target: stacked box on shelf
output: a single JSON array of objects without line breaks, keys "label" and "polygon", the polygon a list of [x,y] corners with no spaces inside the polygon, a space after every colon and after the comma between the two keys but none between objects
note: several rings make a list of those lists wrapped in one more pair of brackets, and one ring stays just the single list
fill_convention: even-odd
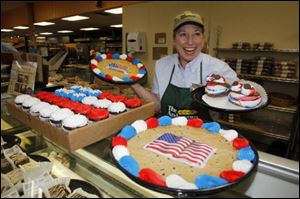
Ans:
[{"label": "stacked box on shelf", "polygon": [[272,71],[274,64],[274,58],[270,57],[257,57],[253,60],[251,60],[250,70],[250,74],[254,75],[258,75],[258,76],[262,75],[264,76],[268,76],[272,75]]},{"label": "stacked box on shelf", "polygon": [[288,61],[276,61],[273,68],[272,73],[273,76],[287,78],[295,78],[296,76],[296,63],[291,61],[287,62]]}]

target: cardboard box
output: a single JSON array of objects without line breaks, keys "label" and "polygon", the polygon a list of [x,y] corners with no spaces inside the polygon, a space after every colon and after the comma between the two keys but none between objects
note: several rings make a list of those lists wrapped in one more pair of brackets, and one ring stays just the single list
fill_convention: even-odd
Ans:
[{"label": "cardboard box", "polygon": [[140,107],[133,109],[127,111],[127,112],[116,115],[104,120],[93,123],[81,128],[76,129],[72,131],[66,132],[63,129],[54,127],[48,122],[41,121],[38,117],[33,116],[29,113],[22,110],[22,109],[15,106],[14,101],[7,101],[6,105],[8,111],[12,116],[26,125],[37,131],[37,132],[53,141],[55,143],[61,146],[70,151],[73,151],[84,147],[94,143],[117,133],[122,127],[135,121],[141,119],[146,119],[154,115],[154,102],[146,102]]}]

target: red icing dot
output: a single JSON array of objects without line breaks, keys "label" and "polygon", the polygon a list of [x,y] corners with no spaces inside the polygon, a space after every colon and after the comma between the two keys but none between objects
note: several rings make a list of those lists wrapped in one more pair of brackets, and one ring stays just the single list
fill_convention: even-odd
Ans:
[{"label": "red icing dot", "polygon": [[105,77],[105,79],[112,80],[114,78],[110,75],[106,74]]},{"label": "red icing dot", "polygon": [[147,67],[143,66],[139,68],[139,70],[146,69],[146,68]]},{"label": "red icing dot", "polygon": [[245,175],[246,174],[240,171],[236,171],[230,170],[228,171],[224,171],[220,173],[220,177],[230,182],[233,182],[237,180]]},{"label": "red icing dot", "polygon": [[107,59],[112,59],[112,54],[107,54],[107,58],[106,56]]},{"label": "red icing dot", "polygon": [[139,77],[135,76],[131,76],[130,79],[133,79],[131,80],[135,81],[139,80]]},{"label": "red icing dot", "polygon": [[157,127],[159,123],[157,119],[158,118],[152,117],[150,118],[145,121],[149,130],[151,128],[156,128]]},{"label": "red icing dot", "polygon": [[133,57],[128,55],[127,57],[127,61],[132,62],[132,61],[134,58]]},{"label": "red icing dot", "polygon": [[235,138],[233,141],[233,147],[237,149],[238,150],[249,146],[249,141],[247,139],[243,138]]},{"label": "red icing dot", "polygon": [[194,127],[199,128],[202,126],[203,122],[201,119],[197,118],[192,118],[194,119],[189,119],[187,125],[190,126]]},{"label": "red icing dot", "polygon": [[166,183],[164,179],[157,173],[151,169],[149,168],[144,168],[140,170],[138,176],[141,179],[153,184],[166,187]]},{"label": "red icing dot", "polygon": [[99,59],[96,57],[93,58],[98,62],[99,62]]},{"label": "red icing dot", "polygon": [[120,136],[117,136],[113,138],[112,141],[112,147],[114,147],[118,145],[122,145],[127,147],[127,140],[124,138]]},{"label": "red icing dot", "polygon": [[93,69],[97,68],[97,66],[93,64],[91,64],[91,69]]}]

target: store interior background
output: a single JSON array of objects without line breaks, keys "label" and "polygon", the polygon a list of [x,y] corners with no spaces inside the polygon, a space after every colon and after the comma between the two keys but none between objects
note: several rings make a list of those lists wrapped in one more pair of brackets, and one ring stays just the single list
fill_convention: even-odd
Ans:
[{"label": "store interior background", "polygon": [[[41,21],[45,20],[55,22],[59,24],[60,18],[76,14],[93,16],[97,12],[98,17],[103,17],[92,26],[100,27],[100,31],[84,32],[77,30],[83,26],[82,23],[73,23],[72,26],[75,32],[69,35],[68,41],[76,43],[73,39],[92,37],[92,42],[80,42],[90,47],[83,50],[85,51],[84,56],[88,56],[88,50],[95,46],[100,37],[108,37],[114,40],[121,42],[122,47],[117,49],[123,53],[128,53],[126,49],[126,35],[130,32],[146,32],[146,52],[140,53],[136,52],[132,55],[142,60],[148,71],[148,77],[145,86],[151,88],[154,71],[155,61],[153,58],[153,48],[162,47],[167,47],[167,54],[173,54],[172,28],[174,17],[180,13],[187,10],[198,13],[204,18],[204,22],[206,27],[205,34],[207,38],[207,53],[215,57],[216,53],[215,48],[231,48],[233,42],[248,42],[252,44],[259,42],[269,42],[274,43],[274,49],[299,49],[299,2],[289,1],[236,2],[210,1],[178,1],[174,2],[166,1],[141,2],[121,3],[114,5],[110,7],[118,7],[123,5],[123,14],[118,16],[110,15],[107,21],[102,11],[98,14],[100,9],[96,7],[96,1],[87,3],[78,1],[65,3],[51,2],[39,3],[32,1],[28,3],[36,4],[43,12],[34,12],[34,20]],[[26,23],[30,17],[23,5],[4,11],[1,10],[1,28],[12,28],[11,25],[27,25]],[[26,33],[28,38],[32,37],[32,33],[28,36],[28,30],[17,31],[9,33],[1,33],[1,39],[13,36],[24,37]],[[287,93],[297,98],[298,94],[293,87],[288,87],[284,84],[277,84],[275,89],[283,90]],[[155,33],[166,33],[166,44],[155,44]],[[64,41],[61,35],[56,34],[51,36],[46,36],[47,40],[57,37],[59,42]],[[123,24],[123,28],[109,28],[108,25],[118,24],[117,23]],[[267,114],[261,113],[260,118],[268,117]],[[38,33],[43,28],[33,27]],[[64,11],[57,6],[66,6]],[[299,79],[299,66],[297,69],[297,76]],[[299,57],[294,60],[299,64]],[[273,87],[267,83],[263,86]],[[101,5],[106,5],[107,2],[103,1]],[[51,29],[51,25],[43,30]],[[297,159],[297,154],[292,158]],[[281,122],[285,122],[283,117]],[[286,120],[291,120],[287,116]]]}]

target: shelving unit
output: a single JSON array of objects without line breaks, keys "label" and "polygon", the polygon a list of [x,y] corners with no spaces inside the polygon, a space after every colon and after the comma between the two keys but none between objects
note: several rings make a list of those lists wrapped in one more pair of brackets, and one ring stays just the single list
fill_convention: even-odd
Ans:
[{"label": "shelving unit", "polygon": [[[230,122],[220,118],[216,120],[224,125],[234,128],[247,133],[247,137],[254,142],[264,142],[264,138],[271,142],[278,141],[286,143],[287,147],[285,157],[291,157],[293,152],[295,152],[295,148],[298,131],[299,120],[298,115],[299,109],[298,105],[295,105],[287,107],[280,107],[269,104],[264,109],[251,113],[244,113],[240,115],[240,121],[231,120]],[[299,49],[281,49],[265,50],[245,49],[215,48],[216,56],[221,59],[227,58],[246,59],[251,59],[259,56],[272,57],[277,61],[292,61],[296,63],[297,70],[296,75],[299,71]],[[297,103],[299,96],[298,90],[299,88],[299,76],[292,78],[274,77],[276,76],[257,75],[242,73],[238,73],[238,77],[241,79],[247,79],[259,83],[266,89],[267,93],[276,91],[293,95],[296,99]],[[267,147],[272,144],[265,142]]]},{"label": "shelving unit", "polygon": [[122,51],[122,40],[106,40],[105,43],[105,53],[109,53],[113,54],[114,53],[121,53]]}]

